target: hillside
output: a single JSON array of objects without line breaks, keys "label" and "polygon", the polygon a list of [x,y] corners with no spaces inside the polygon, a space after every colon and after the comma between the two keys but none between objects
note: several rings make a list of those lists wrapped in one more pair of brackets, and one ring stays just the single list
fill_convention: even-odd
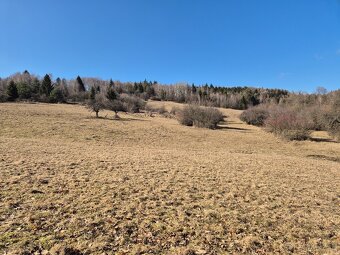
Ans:
[{"label": "hillside", "polygon": [[[120,114],[121,120],[105,118],[97,119],[83,107],[77,105],[27,104],[5,103],[0,105],[0,253],[7,251],[16,254],[25,250],[31,252],[39,250],[54,254],[69,247],[90,254],[267,254],[336,254],[339,250],[340,143],[330,139],[322,132],[314,133],[314,141],[288,142],[277,138],[259,128],[242,123],[238,118],[240,110],[220,109],[228,118],[218,130],[201,129],[182,126],[174,119],[160,116],[151,117],[144,114]],[[174,103],[165,103],[166,109],[181,105]],[[99,115],[110,117],[114,114],[106,110]],[[151,102],[156,106],[164,102]]]}]

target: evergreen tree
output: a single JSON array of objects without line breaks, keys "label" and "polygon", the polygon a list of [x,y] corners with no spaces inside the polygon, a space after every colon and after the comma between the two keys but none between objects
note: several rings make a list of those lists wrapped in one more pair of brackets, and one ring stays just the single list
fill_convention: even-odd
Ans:
[{"label": "evergreen tree", "polygon": [[133,87],[135,93],[138,92],[138,85],[135,81]]},{"label": "evergreen tree", "polygon": [[57,103],[61,102],[59,103],[65,102],[65,100],[63,92],[59,87],[55,87],[51,92],[49,96],[49,101],[53,103]]},{"label": "evergreen tree", "polygon": [[144,88],[142,83],[140,82],[138,85],[138,91],[139,93],[143,93],[144,92]]},{"label": "evergreen tree", "polygon": [[47,96],[48,97],[53,89],[53,87],[51,79],[49,75],[47,74],[46,74],[43,79],[41,86],[41,94],[43,94]]},{"label": "evergreen tree", "polygon": [[85,86],[82,80],[79,75],[78,75],[76,79],[76,86],[77,92],[84,92],[86,91]]},{"label": "evergreen tree", "polygon": [[107,99],[110,99],[108,100],[113,101],[117,99],[118,97],[118,96],[114,89],[111,88],[110,90],[109,88],[106,94]]},{"label": "evergreen tree", "polygon": [[58,77],[56,80],[56,84],[59,85],[61,85],[61,79]]},{"label": "evergreen tree", "polygon": [[112,79],[110,79],[109,84],[109,89],[113,89],[115,84],[114,83]]},{"label": "evergreen tree", "polygon": [[191,90],[193,94],[195,94],[197,90],[194,84],[192,84],[192,86]]},{"label": "evergreen tree", "polygon": [[147,86],[146,85],[145,91],[148,97],[151,97],[155,95],[155,93],[154,86],[153,88],[151,81],[149,85],[148,83]]},{"label": "evergreen tree", "polygon": [[96,91],[95,87],[93,86],[92,85],[90,92],[90,99],[93,100],[95,99]]},{"label": "evergreen tree", "polygon": [[26,83],[25,82],[21,82],[16,85],[18,93],[20,99],[27,99],[31,98],[32,94],[32,90],[30,86]]},{"label": "evergreen tree", "polygon": [[11,80],[7,88],[7,92],[6,90],[8,96],[8,100],[11,101],[15,101],[15,99],[17,99],[19,95],[18,96],[18,92],[17,87],[13,80]]},{"label": "evergreen tree", "polygon": [[35,78],[34,77],[32,84],[32,93],[37,94],[38,94],[41,88],[40,87],[40,83],[39,79]]}]

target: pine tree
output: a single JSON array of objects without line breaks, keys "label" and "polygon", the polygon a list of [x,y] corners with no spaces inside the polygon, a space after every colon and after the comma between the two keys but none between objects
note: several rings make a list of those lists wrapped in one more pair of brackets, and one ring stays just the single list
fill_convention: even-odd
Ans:
[{"label": "pine tree", "polygon": [[79,75],[78,75],[76,79],[76,86],[77,92],[84,92],[86,91],[85,86],[82,80]]},{"label": "pine tree", "polygon": [[48,97],[53,89],[53,87],[51,79],[49,75],[47,74],[46,74],[43,79],[41,86],[41,94],[43,94],[47,96]]},{"label": "pine tree", "polygon": [[7,88],[7,92],[8,98],[9,101],[13,101],[19,97],[18,92],[17,87],[13,80],[11,80]]}]

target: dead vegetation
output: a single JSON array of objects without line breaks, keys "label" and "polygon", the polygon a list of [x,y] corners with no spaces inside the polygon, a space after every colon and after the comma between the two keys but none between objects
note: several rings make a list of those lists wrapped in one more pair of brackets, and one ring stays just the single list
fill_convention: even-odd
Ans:
[{"label": "dead vegetation", "polygon": [[[331,139],[325,132],[314,132],[315,141],[286,142],[256,127],[241,123],[238,118],[241,111],[221,109],[222,113],[228,116],[228,125],[215,130],[190,128],[180,125],[175,119],[160,117],[157,113],[151,118],[142,113],[120,114],[120,120],[113,120],[111,112],[103,111],[100,116],[111,116],[97,119],[82,106],[73,105],[21,104],[9,103],[0,105],[0,253],[21,254],[128,254],[339,254],[339,177],[340,144]],[[183,106],[173,103],[149,102],[152,107],[178,111]]]},{"label": "dead vegetation", "polygon": [[224,120],[223,114],[217,109],[216,108],[208,107],[203,107],[196,105],[185,105],[182,110],[177,110],[176,114],[178,118],[179,123],[185,126],[193,126],[197,127],[202,128],[216,129],[218,124],[222,121]]}]

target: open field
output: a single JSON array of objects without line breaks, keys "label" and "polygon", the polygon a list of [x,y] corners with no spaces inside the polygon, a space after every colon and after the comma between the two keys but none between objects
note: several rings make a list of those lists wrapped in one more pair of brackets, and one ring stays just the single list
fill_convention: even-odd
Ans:
[{"label": "open field", "polygon": [[[141,114],[120,114],[122,120],[97,119],[83,107],[76,105],[12,104],[0,104],[0,254],[7,252],[15,255],[24,250],[31,252],[40,250],[45,254],[71,254],[65,247],[77,249],[86,254],[330,254],[340,254],[340,144],[330,139],[322,132],[315,133],[315,141],[293,142],[283,141],[256,127],[244,124],[237,118],[241,111],[222,109],[223,113],[229,116],[226,123],[216,131],[180,126],[176,120],[159,116],[151,117]],[[112,112],[101,112],[101,116],[113,116]],[[166,103],[169,110],[175,103]],[[152,102],[157,106],[163,102]]]}]

